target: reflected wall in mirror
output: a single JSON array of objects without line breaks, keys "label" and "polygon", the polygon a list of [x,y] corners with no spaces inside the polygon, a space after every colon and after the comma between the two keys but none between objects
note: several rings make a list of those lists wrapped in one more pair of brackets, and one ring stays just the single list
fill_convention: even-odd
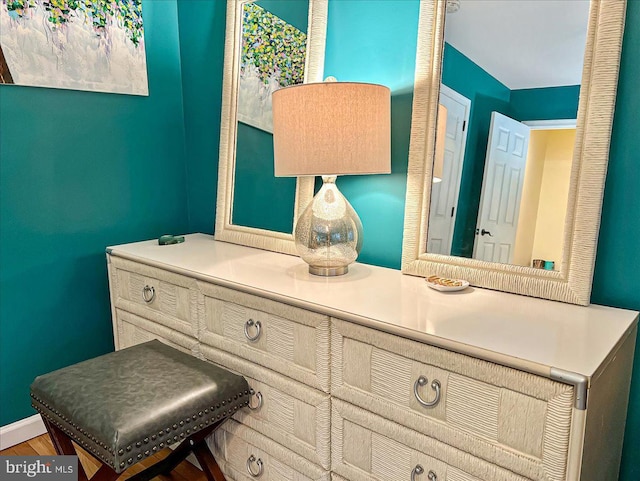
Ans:
[{"label": "reflected wall in mirror", "polygon": [[589,0],[529,1],[473,0],[460,3],[460,9],[446,11],[441,89],[438,103],[447,109],[447,118],[436,129],[446,131],[441,181],[433,184],[428,223],[427,252],[526,266],[535,266],[560,271],[561,265],[563,238],[569,190],[578,104],[589,15]]},{"label": "reflected wall in mirror", "polygon": [[274,177],[271,94],[279,88],[305,82],[321,80],[325,37],[327,0],[229,0],[227,4],[227,30],[226,34],[219,177],[215,237],[220,240],[287,253],[295,253],[292,234],[297,214],[312,200],[314,179],[278,178]]},{"label": "reflected wall in mirror", "polygon": [[[594,1],[477,0],[453,2],[426,0],[421,3],[403,247],[403,273],[425,276],[434,274],[466,279],[473,285],[580,304],[589,304],[590,291],[614,107],[626,2]],[[436,136],[437,110],[446,111],[446,120],[440,120],[440,135]],[[457,11],[446,12],[447,4],[459,5]]]}]

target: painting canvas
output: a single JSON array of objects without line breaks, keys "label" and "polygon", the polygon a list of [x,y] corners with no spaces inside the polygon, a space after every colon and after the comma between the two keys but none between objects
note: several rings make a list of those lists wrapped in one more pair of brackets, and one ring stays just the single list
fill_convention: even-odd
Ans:
[{"label": "painting canvas", "polygon": [[142,10],[142,0],[0,0],[0,83],[20,85],[142,95],[148,95],[148,88]]},{"label": "painting canvas", "polygon": [[243,7],[241,56],[238,107],[238,120],[249,125],[269,132],[273,131],[271,100],[271,93],[282,87],[302,83],[304,79],[304,73],[306,50],[306,34],[283,20],[253,3],[246,3]]}]

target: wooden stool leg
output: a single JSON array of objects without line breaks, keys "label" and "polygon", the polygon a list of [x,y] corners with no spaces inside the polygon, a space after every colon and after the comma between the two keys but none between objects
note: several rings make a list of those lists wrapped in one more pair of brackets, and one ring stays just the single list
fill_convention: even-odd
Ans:
[{"label": "wooden stool leg", "polygon": [[193,446],[193,451],[208,481],[226,481],[226,479],[215,459],[212,455],[205,441],[202,441]]},{"label": "wooden stool leg", "polygon": [[118,473],[109,466],[104,463],[97,472],[92,476],[91,481],[114,481],[118,479],[123,473]]},{"label": "wooden stool leg", "polygon": [[226,479],[210,450],[206,442],[206,438],[224,423],[227,419],[222,419],[209,428],[199,432],[188,440],[192,451],[196,457],[208,481],[226,481]]},{"label": "wooden stool leg", "polygon": [[[58,455],[77,455],[71,439],[61,430],[50,422],[49,420],[42,416],[43,421],[51,439],[53,445]],[[78,481],[88,481],[87,475],[78,457]]]},{"label": "wooden stool leg", "polygon": [[165,458],[153,465],[130,477],[128,481],[148,481],[162,474],[168,474],[189,455],[191,451],[191,447],[187,441],[185,440]]},{"label": "wooden stool leg", "polygon": [[[43,420],[57,454],[62,455],[77,455],[77,453],[70,438],[61,430],[50,422],[46,418],[42,417]],[[103,464],[90,480],[95,481],[113,481],[121,476],[108,466]],[[88,477],[79,458],[78,459],[78,481],[88,481]]]},{"label": "wooden stool leg", "polygon": [[58,455],[76,455],[76,452],[71,441],[66,434],[65,434],[58,428],[54,425],[46,418],[42,417],[44,423],[50,437],[53,445]]},{"label": "wooden stool leg", "polygon": [[208,481],[227,481],[217,463],[211,454],[206,443],[206,437],[218,428],[225,421],[222,420],[189,437],[180,443],[166,458],[138,473],[130,477],[127,481],[148,481],[159,475],[163,474],[167,475],[193,451]]}]

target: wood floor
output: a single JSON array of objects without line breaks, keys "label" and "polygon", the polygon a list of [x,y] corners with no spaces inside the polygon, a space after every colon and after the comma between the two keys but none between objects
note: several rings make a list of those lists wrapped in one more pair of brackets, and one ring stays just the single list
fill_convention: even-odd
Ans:
[{"label": "wood floor", "polygon": [[[6,456],[55,455],[56,453],[47,433],[2,451],[0,451],[0,456]],[[206,477],[203,472],[187,461],[185,460],[169,475],[158,476],[152,481],[206,481]],[[170,452],[169,448],[164,450],[142,461],[128,469],[117,481],[124,481],[134,474],[139,472],[163,458]],[[93,476],[100,466],[98,461],[82,449],[75,445],[79,458],[89,477]]]}]

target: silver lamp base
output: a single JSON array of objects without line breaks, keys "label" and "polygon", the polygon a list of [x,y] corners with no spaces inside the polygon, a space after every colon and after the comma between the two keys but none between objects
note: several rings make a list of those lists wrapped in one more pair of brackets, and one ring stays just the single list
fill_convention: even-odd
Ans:
[{"label": "silver lamp base", "polygon": [[316,267],[309,265],[309,273],[314,275],[321,276],[329,277],[334,276],[340,276],[348,273],[348,266],[336,267]]},{"label": "silver lamp base", "polygon": [[336,187],[335,182],[336,176],[323,176],[323,185],[298,220],[294,233],[296,249],[303,260],[309,264],[309,272],[314,275],[321,276],[339,276],[348,273],[348,265],[355,261],[362,247],[362,224],[356,212]]}]

